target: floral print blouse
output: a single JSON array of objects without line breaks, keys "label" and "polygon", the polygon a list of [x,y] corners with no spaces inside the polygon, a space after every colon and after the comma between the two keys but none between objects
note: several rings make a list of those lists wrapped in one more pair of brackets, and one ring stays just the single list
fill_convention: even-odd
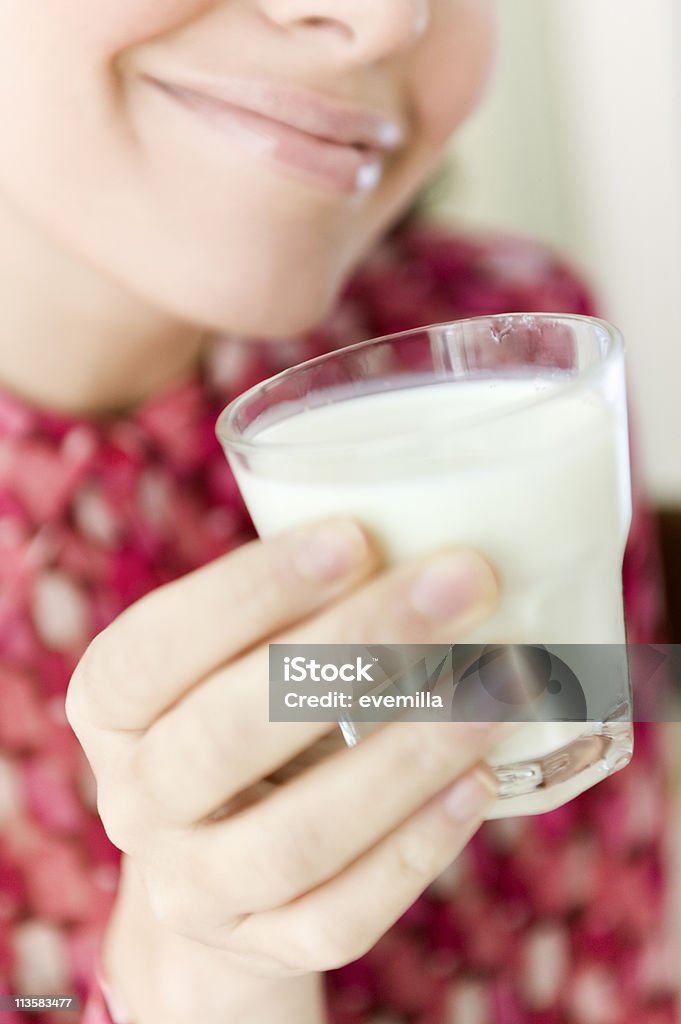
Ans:
[{"label": "floral print blouse", "polygon": [[[145,402],[130,414],[97,419],[48,413],[0,389],[0,994],[78,994],[82,1013],[0,1013],[3,1024],[121,1021],[98,965],[98,949],[116,890],[120,858],[97,817],[93,775],[64,716],[64,695],[72,672],[90,639],[140,596],[253,538],[254,531],[214,432],[216,418],[229,399],[267,376],[313,355],[371,337],[459,317],[520,310],[594,313],[592,298],[560,258],[533,243],[503,236],[470,237],[425,226],[407,228],[383,242],[348,285],[326,322],[300,338],[277,341],[216,337],[193,379]],[[370,952],[354,963],[325,975],[329,1024],[670,1024],[676,1021],[674,961],[664,938],[668,878],[665,856],[669,801],[666,763],[656,727],[639,725],[635,758],[629,767],[551,814],[486,823],[460,857],[436,880]],[[635,473],[634,519],[624,566],[625,605],[631,642],[664,640],[657,551],[652,518],[640,494]]]}]

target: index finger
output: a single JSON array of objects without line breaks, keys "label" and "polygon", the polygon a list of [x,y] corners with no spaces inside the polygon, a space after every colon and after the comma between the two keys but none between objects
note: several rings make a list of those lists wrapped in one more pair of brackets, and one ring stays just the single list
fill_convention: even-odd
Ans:
[{"label": "index finger", "polygon": [[91,642],[72,678],[67,697],[67,713],[72,724],[77,720],[109,730],[130,731],[144,730],[185,693],[216,668],[285,627],[297,622],[358,584],[379,566],[379,551],[363,528],[351,520],[341,519],[306,526],[268,540],[252,542],[207,565],[144,596],[126,610]]}]

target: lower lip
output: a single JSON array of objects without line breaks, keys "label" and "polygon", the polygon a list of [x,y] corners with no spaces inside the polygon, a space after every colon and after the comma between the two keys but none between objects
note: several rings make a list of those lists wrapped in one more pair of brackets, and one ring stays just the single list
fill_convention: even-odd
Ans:
[{"label": "lower lip", "polygon": [[151,85],[185,109],[197,115],[231,141],[241,144],[243,148],[275,165],[298,172],[342,194],[360,194],[373,190],[379,183],[383,171],[381,155],[378,151],[359,151],[351,146],[322,139],[277,121],[187,90],[151,79],[146,79]]}]

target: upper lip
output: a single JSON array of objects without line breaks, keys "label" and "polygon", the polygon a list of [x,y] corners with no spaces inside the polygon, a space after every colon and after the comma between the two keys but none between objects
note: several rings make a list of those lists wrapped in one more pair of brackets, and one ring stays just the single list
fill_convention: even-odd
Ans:
[{"label": "upper lip", "polygon": [[355,107],[297,87],[253,79],[222,79],[206,81],[168,80],[145,74],[146,79],[169,92],[228,107],[236,107],[279,122],[311,135],[339,144],[371,149],[395,149],[403,142],[404,130],[399,120]]}]

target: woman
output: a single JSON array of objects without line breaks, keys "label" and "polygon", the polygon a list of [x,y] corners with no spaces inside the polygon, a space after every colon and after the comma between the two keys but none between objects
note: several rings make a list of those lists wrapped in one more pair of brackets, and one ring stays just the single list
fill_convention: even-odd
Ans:
[{"label": "woman", "polygon": [[[493,40],[493,3],[477,0],[102,0],[95,12],[87,0],[0,0],[0,100],[6,130],[0,161],[3,344],[0,349],[3,588],[0,627],[0,895],[0,972],[7,992],[87,996],[86,1021],[174,1022],[359,1022],[672,1021],[675,1009],[661,962],[663,774],[654,736],[643,736],[635,766],[552,815],[488,827],[468,846],[495,794],[483,757],[499,734],[452,723],[425,738],[424,724],[386,727],[348,756],[331,727],[302,724],[283,732],[266,723],[266,646],[275,635],[331,641],[369,619],[381,630],[451,642],[492,611],[500,581],[480,553],[454,548],[386,572],[372,538],[354,522],[332,522],[257,543],[212,432],[218,409],[249,384],[314,352],[380,333],[456,316],[524,307],[590,311],[589,299],[557,262],[513,242],[474,243],[411,230],[375,247],[434,170],[449,136],[475,104],[487,77]],[[631,639],[656,639],[653,551],[639,510],[628,555],[627,599]]]}]

